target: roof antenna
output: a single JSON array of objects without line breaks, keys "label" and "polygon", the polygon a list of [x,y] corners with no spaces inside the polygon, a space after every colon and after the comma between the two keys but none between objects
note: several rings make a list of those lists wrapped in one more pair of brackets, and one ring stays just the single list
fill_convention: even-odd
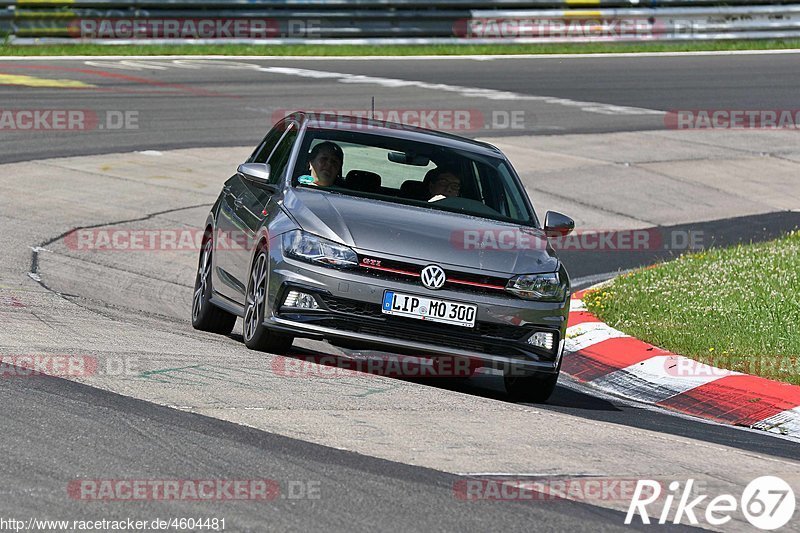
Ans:
[{"label": "roof antenna", "polygon": [[376,97],[372,96],[371,101],[371,108],[370,117],[368,118],[372,119],[374,115],[375,107],[375,98]]}]

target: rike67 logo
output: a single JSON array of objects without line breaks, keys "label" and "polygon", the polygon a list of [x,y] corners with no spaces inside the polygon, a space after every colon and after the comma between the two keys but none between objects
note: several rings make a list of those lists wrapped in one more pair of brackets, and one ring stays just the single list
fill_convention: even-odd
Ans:
[{"label": "rike67 logo", "polygon": [[[673,481],[668,485],[668,491],[664,497],[660,482],[652,480],[639,480],[636,487],[624,521],[629,526],[637,515],[643,524],[651,524],[650,513],[656,510],[647,507],[664,499],[660,514],[652,517],[659,524],[686,524],[696,526],[700,524],[699,515],[711,526],[723,526],[732,520],[732,514],[739,509],[749,523],[760,530],[775,530],[784,526],[790,521],[794,513],[796,504],[794,492],[787,482],[777,476],[763,476],[753,480],[746,486],[739,499],[730,494],[719,495],[707,501],[709,494],[701,494],[695,497],[693,490],[694,480],[689,478],[681,489],[681,482]],[[705,512],[701,514],[700,508],[705,506]]]}]

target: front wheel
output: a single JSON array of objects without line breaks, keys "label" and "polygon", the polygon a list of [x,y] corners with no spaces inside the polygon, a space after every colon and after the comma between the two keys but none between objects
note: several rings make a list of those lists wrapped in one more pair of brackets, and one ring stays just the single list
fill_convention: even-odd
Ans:
[{"label": "front wheel", "polygon": [[258,255],[252,267],[246,298],[246,304],[243,325],[243,337],[246,346],[251,349],[275,353],[286,353],[294,340],[291,336],[278,334],[269,330],[263,324],[266,301],[268,278],[268,258],[266,250],[262,250]]},{"label": "front wheel", "polygon": [[192,326],[196,329],[204,331],[226,335],[230,334],[236,322],[236,315],[230,313],[213,305],[210,300],[212,292],[212,265],[213,237],[209,232],[203,241],[196,278],[192,307]]},{"label": "front wheel", "polygon": [[513,401],[531,403],[544,403],[550,398],[556,386],[558,378],[558,373],[553,374],[536,374],[524,376],[506,375],[504,378],[506,390],[509,396]]}]

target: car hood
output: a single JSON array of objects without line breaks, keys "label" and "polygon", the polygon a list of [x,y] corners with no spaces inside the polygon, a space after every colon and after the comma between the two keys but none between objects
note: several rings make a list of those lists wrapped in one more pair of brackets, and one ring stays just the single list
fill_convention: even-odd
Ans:
[{"label": "car hood", "polygon": [[558,270],[558,261],[542,230],[454,213],[306,189],[289,189],[284,198],[284,205],[303,230],[350,246],[363,253],[373,253],[378,256],[413,259],[421,261],[486,270],[504,274],[552,272]]}]

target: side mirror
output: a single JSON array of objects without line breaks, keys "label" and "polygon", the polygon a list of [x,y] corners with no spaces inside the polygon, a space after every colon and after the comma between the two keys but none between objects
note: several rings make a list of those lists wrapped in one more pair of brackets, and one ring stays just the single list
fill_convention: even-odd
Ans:
[{"label": "side mirror", "polygon": [[270,165],[263,163],[246,163],[239,166],[237,170],[238,172],[247,178],[260,183],[268,183],[270,175]]},{"label": "side mirror", "polygon": [[552,211],[546,212],[544,230],[548,237],[562,237],[567,235],[573,231],[575,226],[574,220],[560,213]]}]

